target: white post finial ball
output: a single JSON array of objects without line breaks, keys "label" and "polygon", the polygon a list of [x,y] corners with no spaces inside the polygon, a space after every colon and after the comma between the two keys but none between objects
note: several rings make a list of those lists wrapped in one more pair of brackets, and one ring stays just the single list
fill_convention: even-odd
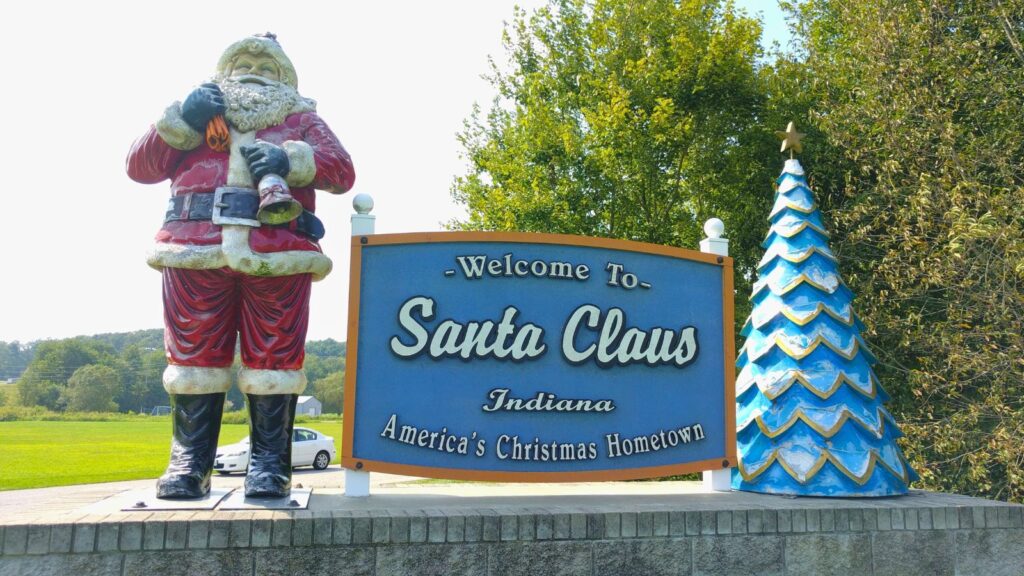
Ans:
[{"label": "white post finial ball", "polygon": [[708,238],[712,238],[714,239],[721,238],[725,231],[725,226],[723,221],[718,218],[710,218],[704,224],[703,229]]},{"label": "white post finial ball", "polygon": [[362,215],[369,214],[372,210],[374,206],[374,202],[371,196],[365,193],[358,193],[353,199],[352,203],[354,208],[357,213]]}]

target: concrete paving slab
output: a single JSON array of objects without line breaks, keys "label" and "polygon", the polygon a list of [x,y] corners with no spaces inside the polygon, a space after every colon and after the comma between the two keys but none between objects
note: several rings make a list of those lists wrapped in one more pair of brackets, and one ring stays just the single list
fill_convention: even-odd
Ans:
[{"label": "concrete paving slab", "polygon": [[[119,511],[127,512],[158,511],[200,510],[212,510],[235,489],[218,488],[211,489],[210,493],[202,498],[192,499],[161,499],[156,497],[155,487],[146,489],[130,491],[118,495],[118,497],[105,499],[103,503],[113,506],[120,506]],[[103,512],[101,508],[98,512]]]},{"label": "concrete paving slab", "polygon": [[290,496],[278,498],[266,498],[246,497],[243,490],[234,490],[217,509],[222,511],[239,510],[255,511],[260,510],[306,510],[313,490],[308,488],[292,489]]}]

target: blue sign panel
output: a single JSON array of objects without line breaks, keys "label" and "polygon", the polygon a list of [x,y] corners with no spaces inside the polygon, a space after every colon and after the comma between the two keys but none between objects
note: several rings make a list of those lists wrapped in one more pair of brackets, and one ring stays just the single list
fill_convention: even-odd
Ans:
[{"label": "blue sign panel", "polygon": [[565,481],[651,477],[735,465],[732,315],[732,261],[728,258],[648,244],[552,235],[495,233],[370,235],[353,239],[343,458],[346,468],[451,478],[528,481]]}]

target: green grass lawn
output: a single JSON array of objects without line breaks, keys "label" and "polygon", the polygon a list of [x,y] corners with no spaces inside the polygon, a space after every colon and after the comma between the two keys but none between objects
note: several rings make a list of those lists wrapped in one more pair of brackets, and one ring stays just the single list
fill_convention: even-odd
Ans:
[{"label": "green grass lawn", "polygon": [[[0,422],[0,490],[7,490],[138,479],[155,478],[162,474],[168,462],[171,433],[170,419],[164,417],[146,421],[108,422],[42,422],[30,421]],[[298,425],[312,428],[335,438],[336,446],[340,451],[341,421],[335,420],[304,423]],[[220,445],[237,442],[248,434],[247,424],[224,424],[220,436]]]}]

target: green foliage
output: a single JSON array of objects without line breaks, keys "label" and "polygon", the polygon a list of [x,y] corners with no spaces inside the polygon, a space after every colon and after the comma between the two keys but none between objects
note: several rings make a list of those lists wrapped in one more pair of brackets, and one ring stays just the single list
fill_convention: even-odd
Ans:
[{"label": "green foliage", "polygon": [[772,124],[766,124],[766,82],[758,68],[760,24],[723,1],[707,0],[629,2],[625,0],[556,0],[531,15],[519,10],[505,32],[506,67],[493,64],[489,79],[499,95],[486,113],[476,108],[459,137],[470,168],[452,184],[453,198],[469,210],[466,220],[449,223],[452,228],[471,230],[517,230],[620,238],[696,249],[704,220],[717,215],[726,222],[741,293],[747,290],[759,253],[757,245],[766,226],[750,226],[767,213],[771,197],[760,193],[778,170]]},{"label": "green foliage", "polygon": [[343,410],[343,400],[345,373],[342,371],[337,371],[329,374],[323,378],[315,381],[311,386],[312,390],[307,390],[307,393],[313,395],[322,403],[323,411],[329,413],[341,413]]},{"label": "green foliage", "polygon": [[304,364],[304,368],[308,382],[314,382],[323,378],[333,373],[341,372],[344,370],[345,362],[344,356],[327,356],[311,354],[307,351],[307,355]]},{"label": "green foliage", "polygon": [[[168,405],[169,399],[163,387],[162,376],[167,364],[162,341],[162,330],[141,330],[136,332],[103,334],[60,340],[32,342],[26,345],[0,342],[0,369],[16,370],[21,377],[14,386],[0,386],[0,407],[10,402],[28,408],[41,406],[43,415],[55,410],[76,409],[68,405],[76,393],[69,390],[70,379],[77,370],[88,365],[104,366],[114,371],[118,387],[109,391],[108,401],[114,402],[113,408],[105,402],[100,409],[100,398],[94,397],[87,410],[112,410],[147,413],[155,406]],[[343,373],[345,344],[328,339],[308,342],[305,367],[308,381],[314,383],[334,373]],[[245,400],[236,385],[228,391],[227,402],[236,410],[243,409]],[[8,412],[12,419],[24,419],[17,414],[37,414],[33,410]],[[25,359],[26,369],[17,369],[17,358]],[[234,368],[235,374],[241,365],[237,354]],[[337,395],[341,393],[326,389],[319,393]],[[333,411],[341,412],[340,400]],[[0,421],[4,420],[4,413],[0,411]]]},{"label": "green foliage", "polygon": [[168,416],[149,416],[145,414],[109,412],[77,412],[67,411],[61,412],[48,410],[42,407],[36,406],[29,407],[17,405],[0,406],[0,422],[29,421],[94,422],[150,421],[162,418],[169,422]]},{"label": "green foliage", "polygon": [[0,342],[0,382],[19,377],[27,367],[31,360],[32,354],[31,348],[16,341],[14,342]]},{"label": "green foliage", "polygon": [[17,388],[12,384],[0,384],[0,408],[7,406],[16,405],[18,399]]},{"label": "green foliage", "polygon": [[68,410],[84,412],[109,412],[117,409],[117,405],[113,400],[121,386],[119,374],[112,367],[100,365],[88,365],[77,369],[68,381],[68,385],[62,394],[62,402]]},{"label": "green foliage", "polygon": [[167,364],[165,355],[162,349],[149,349],[136,344],[131,344],[124,348],[117,366],[122,380],[122,386],[117,396],[118,410],[125,412],[129,411],[146,412],[156,405],[167,405],[169,401],[162,383],[162,376]]},{"label": "green foliage", "polygon": [[131,332],[117,333],[106,333],[89,336],[90,339],[108,344],[113,347],[116,352],[121,353],[127,348],[133,346],[138,347],[144,350],[162,350],[164,343],[164,333],[163,329],[148,329]]},{"label": "green foliage", "polygon": [[340,358],[343,362],[346,352],[346,345],[343,341],[341,343],[329,338],[324,340],[312,341],[307,342],[305,348],[306,354],[319,357],[335,357]]},{"label": "green foliage", "polygon": [[25,406],[43,406],[50,409],[63,408],[62,395],[73,373],[83,366],[94,364],[112,365],[116,354],[110,345],[79,337],[72,339],[40,342],[35,348],[35,355],[22,377],[17,381],[20,403]]},{"label": "green foliage", "polygon": [[222,422],[226,424],[243,424],[248,425],[248,412],[243,404],[237,410],[230,412],[225,412],[222,418]]},{"label": "green foliage", "polygon": [[1024,154],[1024,49],[1024,1],[986,1],[811,0],[791,7],[804,51],[780,63],[791,75],[779,74],[779,91],[797,95],[808,105],[816,139],[808,141],[825,151],[809,169],[833,188],[833,241],[847,281],[858,295],[857,310],[872,330],[865,335],[880,358],[879,375],[894,398],[890,406],[907,434],[905,450],[922,477],[921,487],[1024,501]]},{"label": "green foliage", "polygon": [[[297,424],[309,425],[315,428],[321,425],[329,424],[335,421],[340,420],[341,416],[339,413],[331,413],[325,412],[317,417],[306,415],[296,415],[295,422]],[[248,425],[248,413],[244,405],[234,412],[226,412],[223,416],[222,422],[226,424],[243,424]],[[336,435],[325,431],[325,433],[336,436]]]}]

